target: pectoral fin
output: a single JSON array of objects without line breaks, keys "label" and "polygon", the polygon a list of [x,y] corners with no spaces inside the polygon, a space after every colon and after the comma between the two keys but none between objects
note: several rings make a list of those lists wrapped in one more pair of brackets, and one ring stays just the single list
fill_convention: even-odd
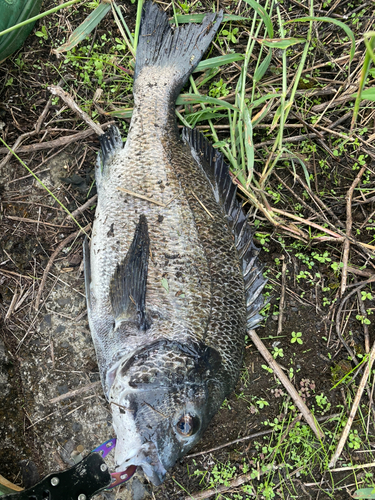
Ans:
[{"label": "pectoral fin", "polygon": [[144,215],[140,215],[138,223],[136,227],[134,237],[129,249],[122,263],[118,264],[112,278],[110,288],[110,298],[114,315],[116,322],[124,320],[134,320],[138,325],[140,330],[144,330],[148,328],[145,305],[146,291],[150,245],[147,220]]}]

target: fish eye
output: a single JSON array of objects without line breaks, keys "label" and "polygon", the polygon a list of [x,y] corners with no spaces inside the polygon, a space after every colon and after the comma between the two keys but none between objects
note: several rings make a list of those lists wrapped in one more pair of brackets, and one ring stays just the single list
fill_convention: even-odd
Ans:
[{"label": "fish eye", "polygon": [[179,420],[176,425],[176,429],[179,434],[184,437],[188,437],[194,434],[198,431],[200,422],[198,418],[194,416],[192,416],[188,414],[184,414]]}]

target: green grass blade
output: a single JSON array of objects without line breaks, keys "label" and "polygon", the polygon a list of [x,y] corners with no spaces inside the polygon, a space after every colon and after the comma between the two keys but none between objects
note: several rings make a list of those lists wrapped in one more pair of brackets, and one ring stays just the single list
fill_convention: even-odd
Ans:
[{"label": "green grass blade", "polygon": [[122,14],[121,9],[114,1],[114,7],[119,18],[127,33],[127,35],[129,39],[132,46],[134,47],[134,40],[130,30],[125,21]]},{"label": "green grass blade", "polygon": [[[351,123],[351,129],[352,131],[356,122],[359,111],[361,100],[366,99],[374,101],[375,88],[366,89],[364,92],[363,90],[370,68],[372,60],[375,62],[375,57],[373,51],[375,47],[375,35],[372,31],[370,40],[365,39],[366,51],[361,73],[359,85],[358,93],[352,95],[357,97],[356,98],[353,111],[353,115]],[[370,97],[364,97],[364,94],[368,96]]]},{"label": "green grass blade", "polygon": [[292,152],[285,148],[282,149],[289,154],[291,158],[291,161],[294,173],[296,173],[294,166],[294,159],[298,161],[300,164],[303,170],[306,182],[306,183],[311,190],[310,177],[310,175],[308,170],[305,164],[302,159],[294,155]]},{"label": "green grass blade", "polygon": [[134,49],[136,52],[137,47],[140,29],[141,19],[142,16],[143,0],[138,0],[137,8],[136,21],[134,39]]},{"label": "green grass blade", "polygon": [[10,32],[28,24],[36,21],[47,16],[48,15],[56,12],[66,7],[68,7],[82,0],[70,0],[70,1],[48,10],[44,12],[26,20],[7,29],[0,32],[0,37]]},{"label": "green grass blade", "polygon": [[259,82],[266,72],[269,66],[272,59],[272,51],[269,51],[268,53],[262,62],[258,67],[255,72],[253,77],[255,82]]},{"label": "green grass blade", "polygon": [[177,98],[176,105],[187,104],[213,104],[221,107],[225,107],[227,109],[235,110],[239,111],[237,107],[229,103],[224,100],[220,100],[216,98],[211,97],[197,94],[182,94]]},{"label": "green grass blade", "polygon": [[133,109],[134,108],[120,108],[113,111],[109,111],[108,114],[110,116],[124,119],[126,118],[127,119],[132,117]]},{"label": "green grass blade", "polygon": [[243,111],[244,125],[244,143],[246,152],[247,166],[247,180],[246,185],[247,189],[253,177],[254,167],[254,146],[252,138],[253,134],[251,119],[250,114],[247,107],[245,106]]},{"label": "green grass blade", "polygon": [[106,3],[101,3],[74,31],[70,36],[67,42],[53,51],[57,54],[71,50],[75,46],[86,38],[97,26],[102,20],[111,8],[111,5]]},{"label": "green grass blade", "polygon": [[201,71],[211,68],[215,68],[222,65],[229,64],[233,62],[240,61],[244,59],[244,55],[236,53],[231,53],[233,54],[229,54],[221,56],[211,58],[200,62],[196,68],[195,68],[194,72]]},{"label": "green grass blade", "polygon": [[274,34],[272,22],[269,15],[267,13],[264,8],[260,5],[254,0],[245,0],[258,14],[262,19],[266,27],[268,34],[269,38],[273,38]]},{"label": "green grass blade", "polygon": [[286,49],[294,45],[307,42],[306,41],[306,40],[302,38],[294,38],[290,37],[292,38],[274,39],[258,39],[257,41],[261,44],[271,48]]},{"label": "green grass blade", "polygon": [[284,24],[300,22],[307,22],[311,21],[324,22],[328,22],[336,25],[342,28],[345,32],[352,42],[350,52],[350,60],[352,60],[354,56],[355,52],[355,38],[353,33],[351,29],[344,23],[335,19],[327,17],[322,17],[308,16],[310,17],[299,18],[287,21]]},{"label": "green grass blade", "polygon": [[253,101],[249,106],[250,109],[252,109],[258,106],[259,106],[268,100],[281,97],[281,94],[268,94],[264,96],[263,96],[260,98]]},{"label": "green grass blade", "polygon": [[[176,20],[178,24],[191,23],[201,23],[203,20],[206,14],[192,14],[188,15],[176,15]],[[228,14],[224,14],[223,18],[223,22],[230,21],[244,21],[248,19],[248,18],[236,15]],[[174,17],[170,22],[174,22],[175,21]]]}]

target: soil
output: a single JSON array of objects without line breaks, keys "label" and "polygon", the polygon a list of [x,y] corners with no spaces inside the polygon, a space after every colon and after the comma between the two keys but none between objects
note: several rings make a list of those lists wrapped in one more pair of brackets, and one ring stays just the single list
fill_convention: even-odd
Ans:
[{"label": "soil", "polygon": [[[61,207],[14,157],[0,168],[1,190],[0,275],[0,309],[2,314],[0,340],[0,474],[16,484],[23,485],[28,476],[21,473],[21,460],[32,460],[40,477],[71,466],[101,443],[112,437],[111,415],[100,385],[56,403],[52,402],[54,398],[99,381],[99,374],[87,320],[82,267],[82,236],[78,236],[59,253],[47,278],[39,308],[35,310],[35,301],[45,267],[57,246],[76,229]],[[341,388],[332,386],[354,365],[347,361],[349,355],[336,336],[331,315],[340,278],[328,261],[310,266],[290,250],[296,240],[270,225],[258,214],[265,240],[258,236],[258,243],[263,249],[261,256],[270,279],[270,305],[264,322],[257,332],[271,352],[282,348],[283,356],[277,358],[288,374],[293,367],[291,381],[318,417],[327,416],[348,404]],[[0,72],[0,122],[3,140],[12,145],[21,134],[32,131],[50,96],[45,86],[58,83],[62,76],[77,69],[57,58],[51,51],[66,34],[64,30],[74,29],[87,14],[82,6],[57,15],[48,25],[49,39],[44,41],[34,33],[41,27],[37,25],[21,50],[3,63]],[[267,424],[285,415],[285,404],[291,404],[275,376],[264,368],[265,361],[252,343],[247,341],[243,370],[236,389],[216,416],[192,454],[212,449],[233,440],[271,429]],[[58,148],[20,153],[20,157],[50,191],[72,211],[84,204],[96,191],[92,188],[93,174],[99,143],[93,134],[87,139]],[[253,461],[261,454],[257,445],[267,442],[261,436],[193,457],[185,457],[170,471],[164,484],[154,489],[140,473],[128,484],[113,492],[105,492],[96,498],[140,500],[152,495],[156,499],[180,499],[203,488],[202,477],[193,471],[210,471],[215,460],[241,469],[244,460]],[[319,190],[336,191],[331,197],[331,206],[337,217],[345,219],[345,202],[337,202],[338,193],[346,193],[356,174],[346,159],[330,163],[330,176],[315,165],[327,155],[321,149],[308,164],[312,171],[318,169]],[[68,110],[60,114],[62,104],[52,101],[39,133],[29,138],[29,144],[47,141],[84,129],[80,120]],[[295,490],[288,496],[275,490],[276,498],[331,498],[328,474],[322,475],[317,465],[311,477],[296,477],[289,480]],[[353,313],[346,321],[347,340],[357,352],[363,347],[364,329]],[[278,321],[277,308],[281,291],[281,263],[284,257],[287,264],[285,305],[281,334],[277,335]],[[85,87],[77,70],[73,83],[64,88],[80,98],[92,100],[95,86]],[[121,35],[108,15],[95,33],[96,40],[109,31],[115,38]],[[359,203],[353,209],[353,219],[359,226],[374,209],[373,203],[368,203],[365,214]],[[93,221],[95,204],[76,217],[83,227]],[[290,193],[274,178],[269,186],[283,194],[281,206],[287,206]],[[341,247],[335,243],[321,244],[313,248],[321,253],[328,249],[340,259]],[[346,447],[341,459],[371,461],[370,454],[354,455]],[[360,268],[366,260],[361,253],[353,251],[350,265]],[[290,170],[281,168],[276,172],[290,187],[294,183]],[[327,396],[331,410],[325,411],[317,406],[316,395]],[[126,5],[126,17],[131,27],[134,20],[136,5]],[[346,488],[335,491],[334,499],[350,498]],[[302,332],[302,343],[291,343],[292,332]],[[330,305],[323,304],[323,286],[329,288]],[[256,137],[259,142],[270,139],[261,128]],[[304,190],[298,183],[293,186],[296,195],[303,197]],[[353,476],[341,474],[347,485],[355,483]],[[375,339],[374,325],[369,326],[370,346]],[[226,10],[234,6],[230,2],[218,2]],[[99,116],[100,124],[109,121],[107,116]],[[371,170],[369,187],[373,187],[374,176]],[[309,281],[318,272],[321,280]],[[301,167],[295,165],[299,175],[304,176]],[[44,11],[55,3],[45,2]],[[312,247],[306,244],[306,254],[311,253]],[[303,218],[311,214],[301,208]]]}]

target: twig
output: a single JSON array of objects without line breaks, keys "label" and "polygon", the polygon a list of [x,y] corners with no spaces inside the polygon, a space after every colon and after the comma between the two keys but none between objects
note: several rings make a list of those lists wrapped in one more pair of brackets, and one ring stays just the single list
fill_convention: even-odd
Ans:
[{"label": "twig", "polygon": [[311,226],[328,234],[335,238],[339,241],[342,240],[342,236],[336,232],[334,232],[315,223],[307,219],[302,218],[293,214],[291,214],[283,210],[277,209],[273,207],[271,209],[272,212],[275,212],[288,217],[292,219]]},{"label": "twig", "polygon": [[269,365],[273,370],[292,398],[298,408],[303,415],[306,421],[319,440],[323,439],[324,434],[315,420],[313,415],[301,398],[296,390],[287,377],[281,369],[276,361],[269,352],[254,330],[249,330],[248,333],[251,339],[257,348]]},{"label": "twig", "polygon": [[249,440],[255,439],[271,433],[275,431],[271,430],[268,430],[266,431],[262,431],[240,438],[233,440],[213,448],[199,452],[187,455],[185,458],[192,458],[198,456],[199,456],[210,453],[237,443],[243,442]]},{"label": "twig", "polygon": [[[12,147],[13,152],[14,151],[18,151],[21,149],[17,147],[20,145],[19,144],[25,139],[29,137],[31,137],[37,134],[38,132],[34,130],[34,131],[29,132],[23,134],[19,136]],[[0,153],[6,154],[6,156],[0,163],[0,169],[4,167],[10,159],[12,157],[12,153],[8,148],[4,147],[5,148],[0,148]]]},{"label": "twig", "polygon": [[94,203],[95,203],[97,199],[97,195],[95,195],[88,200],[81,206],[79,207],[66,217],[66,220],[72,217],[74,218],[78,215],[85,210]]},{"label": "twig", "polygon": [[49,111],[50,107],[52,103],[52,97],[51,95],[49,99],[47,102],[45,107],[43,111],[39,117],[35,125],[35,130],[38,134],[39,133],[43,122],[47,115]]},{"label": "twig", "polygon": [[341,284],[341,288],[340,292],[342,297],[345,292],[347,280],[347,272],[350,244],[349,238],[353,237],[352,236],[352,217],[351,206],[353,194],[355,187],[359,184],[360,179],[367,167],[365,164],[360,170],[353,182],[347,193],[346,198],[346,210],[347,214],[346,223],[346,238],[344,242],[343,257],[343,263]]},{"label": "twig", "polygon": [[375,281],[375,275],[374,277],[359,284],[359,285],[355,284],[355,289],[353,290],[344,298],[342,300],[336,314],[336,332],[340,340],[344,346],[347,350],[353,361],[358,366],[358,361],[353,350],[350,348],[344,339],[341,332],[340,324],[341,312],[344,306],[348,299],[358,291],[364,287],[368,284]]},{"label": "twig", "polygon": [[81,230],[76,231],[65,238],[58,246],[51,256],[44,271],[43,275],[38,291],[35,303],[35,310],[38,310],[42,293],[47,279],[48,274],[52,266],[55,259],[60,252],[66,245],[72,241],[82,233],[87,231],[91,227],[90,223]]},{"label": "twig", "polygon": [[54,95],[56,95],[62,99],[73,111],[77,113],[80,118],[84,121],[93,129],[96,134],[100,136],[104,134],[104,132],[101,127],[92,120],[87,113],[83,111],[68,93],[63,90],[60,86],[55,86],[53,85],[47,88]]},{"label": "twig", "polygon": [[365,366],[364,372],[357,391],[349,417],[341,436],[335,452],[332,457],[329,463],[329,468],[335,467],[337,461],[340,456],[347,439],[354,419],[364,390],[375,358],[375,343],[374,343],[371,350],[368,361]]},{"label": "twig", "polygon": [[[199,452],[191,454],[185,456],[185,458],[191,458],[203,455],[216,451],[234,444],[258,438],[268,434],[271,434],[275,431],[271,430],[262,431],[240,438],[228,442],[213,448]],[[323,422],[332,418],[337,418],[342,414],[338,413],[337,414],[327,415],[315,418],[319,422]]]},{"label": "twig", "polygon": [[[290,213],[270,206],[270,211],[278,213],[305,224],[309,225],[329,234],[338,242],[343,241],[346,236],[337,229],[338,232],[336,233],[313,222]],[[375,246],[361,242],[352,237],[348,237],[349,241],[365,250],[369,249],[370,250],[375,251]],[[280,225],[277,227],[281,227]]]},{"label": "twig", "polygon": [[[94,134],[94,131],[90,129],[83,131],[72,135],[61,137],[57,139],[50,141],[39,143],[29,145],[20,147],[16,147],[16,153],[28,153],[41,150],[57,148],[76,141],[83,139],[85,139]],[[0,154],[4,154],[9,153],[8,149],[3,146],[0,150]],[[6,163],[5,159],[1,162],[0,166]],[[14,146],[12,147],[13,151],[15,151]],[[107,126],[110,124],[106,124]]]},{"label": "twig", "polygon": [[100,385],[102,383],[99,381],[97,381],[82,387],[78,389],[73,390],[59,396],[50,400],[51,404],[59,402],[69,398],[71,398],[86,392]]},{"label": "twig", "polygon": [[62,229],[69,229],[69,226],[60,225],[32,219],[15,216],[6,216],[6,218],[11,220],[29,223],[35,223],[39,225],[40,224],[52,227],[56,227]]},{"label": "twig", "polygon": [[[346,227],[342,222],[326,204],[317,196],[314,193],[298,174],[292,173],[295,178],[303,187],[316,204],[318,207],[322,208],[321,214],[324,216],[324,212],[326,212],[330,215],[337,225],[341,227]],[[333,228],[335,228],[335,225],[331,223],[327,217],[324,217],[326,222]]]},{"label": "twig", "polygon": [[282,331],[283,314],[284,308],[285,297],[286,281],[286,272],[287,266],[286,261],[284,256],[283,255],[282,272],[281,294],[280,298],[278,324],[277,335],[280,335]]},{"label": "twig", "polygon": [[331,469],[330,473],[331,472],[338,472],[350,470],[354,470],[363,469],[375,466],[375,462],[371,462],[373,463],[361,464],[357,464],[359,465],[340,467],[342,468]]}]

